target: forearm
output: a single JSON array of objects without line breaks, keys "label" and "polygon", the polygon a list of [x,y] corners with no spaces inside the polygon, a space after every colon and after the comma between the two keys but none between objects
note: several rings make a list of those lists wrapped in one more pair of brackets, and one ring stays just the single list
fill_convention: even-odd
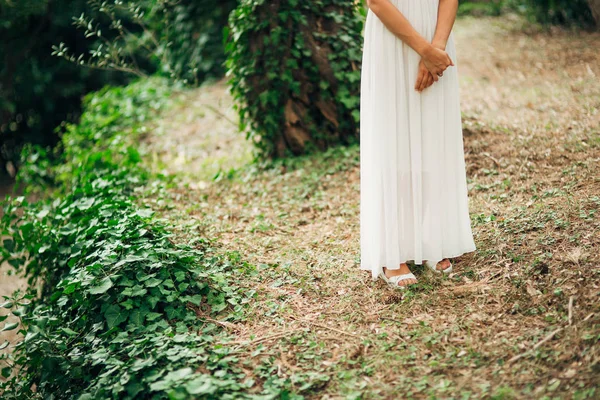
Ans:
[{"label": "forearm", "polygon": [[432,44],[440,49],[445,50],[446,45],[454,24],[456,17],[458,6],[458,0],[439,0],[437,24]]},{"label": "forearm", "polygon": [[431,46],[431,44],[414,29],[406,17],[388,0],[367,0],[368,5],[371,10],[391,32],[422,56],[424,54],[428,51]]}]

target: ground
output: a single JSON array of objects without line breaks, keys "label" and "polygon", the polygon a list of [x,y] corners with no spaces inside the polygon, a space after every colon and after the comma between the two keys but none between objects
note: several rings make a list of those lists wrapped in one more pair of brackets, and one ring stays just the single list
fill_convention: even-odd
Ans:
[{"label": "ground", "polygon": [[149,140],[158,168],[180,176],[161,212],[175,227],[180,241],[191,241],[198,236],[214,237],[222,251],[236,251],[256,268],[257,273],[239,277],[241,284],[258,293],[247,321],[223,324],[236,335],[242,362],[250,376],[256,376],[256,366],[273,356],[279,377],[314,376],[309,398],[554,398],[591,398],[600,396],[600,312],[599,305],[600,261],[597,251],[600,245],[600,79],[600,35],[559,30],[540,32],[511,17],[496,19],[459,19],[455,31],[458,54],[471,217],[477,250],[454,259],[455,271],[445,279],[417,267],[419,287],[403,293],[392,289],[359,269],[359,148],[335,149],[323,155],[302,158],[295,165],[257,173],[250,167],[251,145],[240,132],[225,81],[180,95],[180,104]]},{"label": "ground", "polygon": [[381,281],[372,281],[369,272],[359,270],[359,149],[355,146],[300,159],[286,167],[262,171],[250,165],[252,146],[238,130],[236,114],[225,80],[176,95],[176,105],[147,139],[148,162],[160,171],[177,176],[165,199],[149,202],[175,229],[175,240],[188,243],[203,237],[214,238],[217,251],[237,251],[252,267],[250,273],[239,276],[239,284],[257,293],[246,320],[218,322],[237,337],[234,344],[240,365],[259,385],[267,368],[276,376],[312,385],[303,395],[317,399],[360,398],[597,398],[600,394],[600,267],[600,78],[600,35],[559,30],[541,32],[510,16],[496,19],[460,18],[455,30],[457,44],[471,217],[477,250],[454,259],[454,273],[444,278],[417,267],[418,287],[402,292],[389,288]]}]

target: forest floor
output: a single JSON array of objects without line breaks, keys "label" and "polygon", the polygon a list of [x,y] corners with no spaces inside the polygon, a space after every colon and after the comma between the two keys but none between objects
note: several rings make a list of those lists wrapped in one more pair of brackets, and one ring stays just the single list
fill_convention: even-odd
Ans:
[{"label": "forest floor", "polygon": [[276,376],[314,382],[307,398],[597,398],[600,394],[600,136],[600,35],[559,30],[537,32],[516,18],[461,18],[454,29],[457,44],[471,217],[477,250],[454,259],[454,272],[443,278],[417,267],[418,287],[402,292],[393,290],[359,269],[359,147],[334,149],[324,154],[301,158],[291,167],[258,172],[250,164],[251,145],[240,132],[225,81],[180,94],[177,105],[149,138],[153,166],[178,177],[159,213],[175,226],[178,241],[189,242],[198,237],[215,238],[222,251],[238,251],[242,258],[255,266],[256,274],[238,277],[240,284],[257,293],[247,321],[223,324],[236,336],[239,362],[249,375],[268,358],[275,360]]},{"label": "forest floor", "polygon": [[[185,244],[201,238],[214,238],[218,252],[237,251],[255,273],[239,276],[239,284],[257,294],[244,321],[220,321],[237,339],[226,345],[235,350],[241,368],[260,385],[266,367],[273,376],[298,382],[296,389],[310,399],[483,398],[507,399],[596,398],[600,397],[600,162],[600,34],[555,30],[543,33],[513,17],[459,19],[454,30],[457,45],[471,218],[477,250],[454,259],[454,272],[445,278],[416,267],[419,285],[403,292],[394,290],[359,269],[359,146],[333,149],[323,154],[299,158],[286,167],[262,171],[251,164],[252,146],[238,129],[236,112],[225,81],[175,95],[175,105],[147,137],[148,164],[175,177],[164,199],[152,205],[175,229],[175,240]],[[0,270],[0,295],[8,294],[24,281],[7,275],[4,266]]]}]

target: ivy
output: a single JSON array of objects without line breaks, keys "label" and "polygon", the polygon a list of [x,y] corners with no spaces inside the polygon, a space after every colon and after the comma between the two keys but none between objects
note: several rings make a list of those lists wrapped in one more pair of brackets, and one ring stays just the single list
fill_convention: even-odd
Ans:
[{"label": "ivy", "polygon": [[62,140],[62,164],[43,163],[44,180],[34,178],[41,154],[32,149],[25,153],[29,159],[22,180],[33,179],[28,182],[52,182],[56,187],[44,186],[51,195],[30,203],[23,197],[5,199],[0,226],[3,236],[2,259],[28,277],[30,286],[26,293],[16,292],[1,305],[20,319],[18,323],[3,324],[2,330],[18,330],[23,338],[15,345],[11,355],[3,354],[0,359],[5,365],[1,373],[8,379],[0,384],[3,399],[40,398],[78,399],[121,398],[234,398],[248,389],[229,349],[215,343],[225,335],[217,326],[206,321],[207,317],[231,319],[240,318],[250,297],[230,282],[229,275],[250,272],[251,267],[240,261],[238,255],[214,255],[209,239],[200,240],[195,247],[173,243],[166,226],[155,218],[152,211],[140,205],[134,194],[150,177],[144,169],[139,152],[133,145],[144,133],[151,116],[164,107],[170,90],[163,81],[152,79],[121,88],[108,88],[85,99],[86,111],[78,125],[69,126]]},{"label": "ivy", "polygon": [[226,46],[228,74],[232,92],[237,104],[242,129],[248,128],[247,136],[256,146],[256,157],[283,157],[320,150],[342,143],[355,143],[358,137],[360,73],[363,18],[360,14],[361,7],[358,3],[339,0],[322,0],[313,2],[287,1],[242,0],[239,5],[230,15]]}]

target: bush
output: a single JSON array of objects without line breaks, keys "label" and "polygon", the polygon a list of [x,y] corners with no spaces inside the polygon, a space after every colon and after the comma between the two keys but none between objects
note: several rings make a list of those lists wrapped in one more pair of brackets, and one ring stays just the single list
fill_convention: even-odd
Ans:
[{"label": "bush", "polygon": [[598,27],[600,22],[600,0],[460,0],[458,15],[489,15],[496,16],[501,14],[506,11],[515,11],[525,14],[533,21],[546,25],[554,24],[556,25],[577,26],[585,28],[589,28]]},{"label": "bush", "polygon": [[[80,113],[82,96],[107,84],[125,84],[137,75],[159,74],[191,83],[199,83],[208,78],[224,75],[224,61],[223,30],[230,11],[237,5],[237,0],[216,1],[170,0],[135,1],[63,0],[30,0],[18,1],[0,0],[0,51],[4,58],[0,68],[0,162],[17,164],[22,144],[31,143],[45,146],[57,144],[58,138],[54,130],[65,121],[76,122]],[[82,67],[81,63],[93,68]]]},{"label": "bush", "polygon": [[574,25],[580,26],[586,28],[590,28],[596,26],[596,22],[592,13],[589,0],[527,0],[528,12],[531,17],[537,21],[543,24]]},{"label": "bush", "polygon": [[208,78],[224,76],[225,70],[225,51],[223,41],[223,32],[227,24],[230,12],[237,6],[238,0],[188,0],[177,2],[166,19],[155,19],[151,29],[161,34],[160,42],[165,43],[164,47],[170,52],[170,65],[174,75],[180,77],[188,82],[197,84]]},{"label": "bush", "polygon": [[0,64],[0,153],[1,171],[8,160],[14,164],[18,162],[22,143],[31,143],[47,146],[56,144],[58,138],[54,131],[63,121],[74,122],[79,116],[82,95],[90,91],[96,90],[109,83],[120,84],[125,82],[124,77],[107,71],[90,71],[51,56],[52,46],[57,41],[65,41],[74,51],[83,52],[87,51],[83,32],[78,32],[72,24],[72,16],[85,11],[87,6],[83,0],[52,2],[52,9],[48,0],[27,0],[23,2],[0,0],[0,52],[3,58]]},{"label": "bush", "polygon": [[[39,398],[70,398],[85,399],[108,398],[187,398],[203,396],[219,397],[245,390],[234,362],[226,348],[214,345],[220,330],[204,318],[222,313],[235,317],[249,298],[229,283],[228,274],[240,273],[237,268],[246,268],[237,255],[217,256],[210,251],[210,240],[199,241],[195,248],[174,244],[165,226],[153,218],[151,210],[138,206],[133,194],[150,177],[140,164],[140,155],[134,145],[144,132],[150,117],[164,106],[169,91],[162,81],[152,80],[124,88],[106,89],[86,99],[86,111],[78,125],[69,125],[62,141],[61,164],[55,167],[32,156],[35,152],[29,150],[30,160],[22,170],[32,176],[45,165],[44,178],[57,184],[53,197],[29,204],[22,198],[6,199],[0,226],[3,236],[2,259],[29,277],[30,290],[24,295],[17,292],[2,305],[21,319],[20,332],[25,338],[15,346],[12,356],[0,356],[9,364],[1,370],[4,377],[15,376],[0,384],[4,399]],[[202,365],[210,372],[196,372],[192,367]],[[18,329],[20,324],[8,324],[3,330]]]},{"label": "bush", "polygon": [[472,15],[479,16],[483,15],[490,16],[500,16],[507,6],[508,1],[503,0],[475,1],[466,0],[466,1],[459,1],[458,15]]},{"label": "bush", "polygon": [[226,46],[228,73],[233,94],[237,102],[242,129],[249,127],[248,136],[256,145],[258,157],[282,157],[324,150],[330,146],[358,142],[360,71],[363,19],[358,11],[359,3],[339,0],[326,0],[315,2],[292,0],[288,1],[242,0],[239,6],[230,16],[230,29]]}]

